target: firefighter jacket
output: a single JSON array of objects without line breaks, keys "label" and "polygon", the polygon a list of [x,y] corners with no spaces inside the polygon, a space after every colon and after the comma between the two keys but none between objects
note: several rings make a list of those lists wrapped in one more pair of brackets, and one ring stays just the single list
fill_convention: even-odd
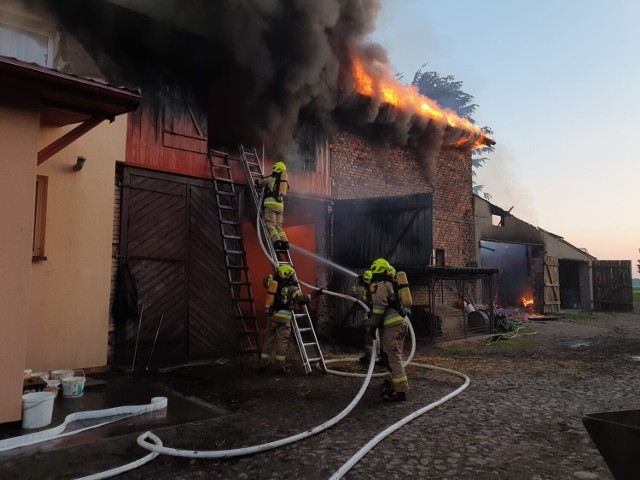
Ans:
[{"label": "firefighter jacket", "polygon": [[392,279],[390,277],[382,279],[372,279],[370,290],[371,290],[372,314],[370,325],[373,327],[386,327],[404,321],[404,316],[399,313],[395,289]]},{"label": "firefighter jacket", "polygon": [[269,206],[279,208],[284,208],[284,200],[283,196],[278,194],[280,179],[280,174],[275,173],[271,175],[259,178],[255,181],[256,185],[265,187],[263,199],[263,206]]},{"label": "firefighter jacket", "polygon": [[270,309],[270,315],[287,320],[291,320],[293,313],[293,306],[301,304],[308,304],[315,296],[312,294],[303,294],[299,287],[294,281],[283,279],[278,276],[274,278],[278,283],[278,287],[273,304]]}]

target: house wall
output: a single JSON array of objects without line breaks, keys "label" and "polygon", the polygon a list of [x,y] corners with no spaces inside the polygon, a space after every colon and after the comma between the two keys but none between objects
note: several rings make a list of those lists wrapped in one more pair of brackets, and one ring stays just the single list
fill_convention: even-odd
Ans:
[{"label": "house wall", "polygon": [[21,400],[26,352],[30,286],[34,209],[39,109],[38,99],[18,101],[11,93],[6,91],[0,95],[0,185],[3,200],[0,204],[0,225],[12,227],[0,229],[0,271],[4,273],[0,278],[0,303],[2,307],[0,318],[0,364],[2,368],[2,387],[0,391],[0,423],[21,420]]},{"label": "house wall", "polygon": [[[45,250],[46,261],[33,263],[27,351],[27,367],[36,370],[103,367],[106,363],[108,337],[111,263],[111,248],[114,196],[113,182],[115,162],[124,158],[127,120],[126,116],[120,116],[112,123],[104,122],[38,167],[37,174],[48,176],[48,189]],[[63,128],[42,127],[40,134],[39,148],[43,147],[70,129],[71,126]],[[87,158],[84,168],[78,172],[71,171],[78,154]]]}]

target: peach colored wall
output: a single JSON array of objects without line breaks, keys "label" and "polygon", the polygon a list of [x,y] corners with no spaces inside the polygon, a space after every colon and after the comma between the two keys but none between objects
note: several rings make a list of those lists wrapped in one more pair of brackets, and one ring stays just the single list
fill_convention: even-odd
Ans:
[{"label": "peach colored wall", "polygon": [[[106,365],[108,340],[111,251],[114,199],[113,185],[116,160],[124,160],[127,116],[120,116],[112,123],[105,121],[38,167],[37,173],[48,177],[48,192],[44,255],[47,261],[33,263],[27,350],[27,367],[36,370],[100,367]],[[40,149],[72,128],[42,127],[40,134]],[[87,158],[84,168],[78,172],[71,171],[79,154]]]},{"label": "peach colored wall", "polygon": [[2,308],[0,315],[0,405],[0,423],[21,420],[21,399],[26,347],[31,265],[37,152],[36,148],[39,122],[39,106],[37,101],[20,103],[7,101],[4,95],[0,95],[0,173],[0,190],[2,194],[0,204],[0,272],[0,304]]}]

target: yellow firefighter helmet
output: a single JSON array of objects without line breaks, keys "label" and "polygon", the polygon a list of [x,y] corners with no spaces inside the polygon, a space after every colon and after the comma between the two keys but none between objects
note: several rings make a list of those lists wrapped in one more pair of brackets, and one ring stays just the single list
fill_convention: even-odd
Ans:
[{"label": "yellow firefighter helmet", "polygon": [[278,161],[280,162],[276,162],[273,166],[273,173],[279,173],[286,172],[286,164],[285,166],[284,162]]},{"label": "yellow firefighter helmet", "polygon": [[292,277],[295,275],[295,271],[291,265],[289,264],[283,264],[278,267],[278,273],[281,278],[287,279]]},{"label": "yellow firefighter helmet", "polygon": [[370,269],[373,275],[374,274],[378,274],[387,272],[387,271],[390,266],[389,262],[383,258],[379,258],[375,260],[371,263]]},{"label": "yellow firefighter helmet", "polygon": [[367,270],[362,273],[363,280],[364,282],[368,284],[371,281],[372,277],[373,274],[372,274],[371,270]]}]

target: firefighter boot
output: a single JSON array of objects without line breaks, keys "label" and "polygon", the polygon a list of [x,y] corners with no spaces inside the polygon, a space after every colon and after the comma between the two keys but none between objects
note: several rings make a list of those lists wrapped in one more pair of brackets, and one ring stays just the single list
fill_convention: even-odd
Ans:
[{"label": "firefighter boot", "polygon": [[284,241],[281,241],[282,246],[282,250],[288,250],[289,248],[289,243],[290,242],[282,240]]},{"label": "firefighter boot", "polygon": [[391,392],[393,393],[384,394],[383,396],[383,400],[389,402],[406,401],[406,396],[405,392]]},{"label": "firefighter boot", "polygon": [[394,391],[392,383],[389,379],[385,379],[382,385],[381,386],[381,391],[383,395],[383,396],[393,394]]}]

